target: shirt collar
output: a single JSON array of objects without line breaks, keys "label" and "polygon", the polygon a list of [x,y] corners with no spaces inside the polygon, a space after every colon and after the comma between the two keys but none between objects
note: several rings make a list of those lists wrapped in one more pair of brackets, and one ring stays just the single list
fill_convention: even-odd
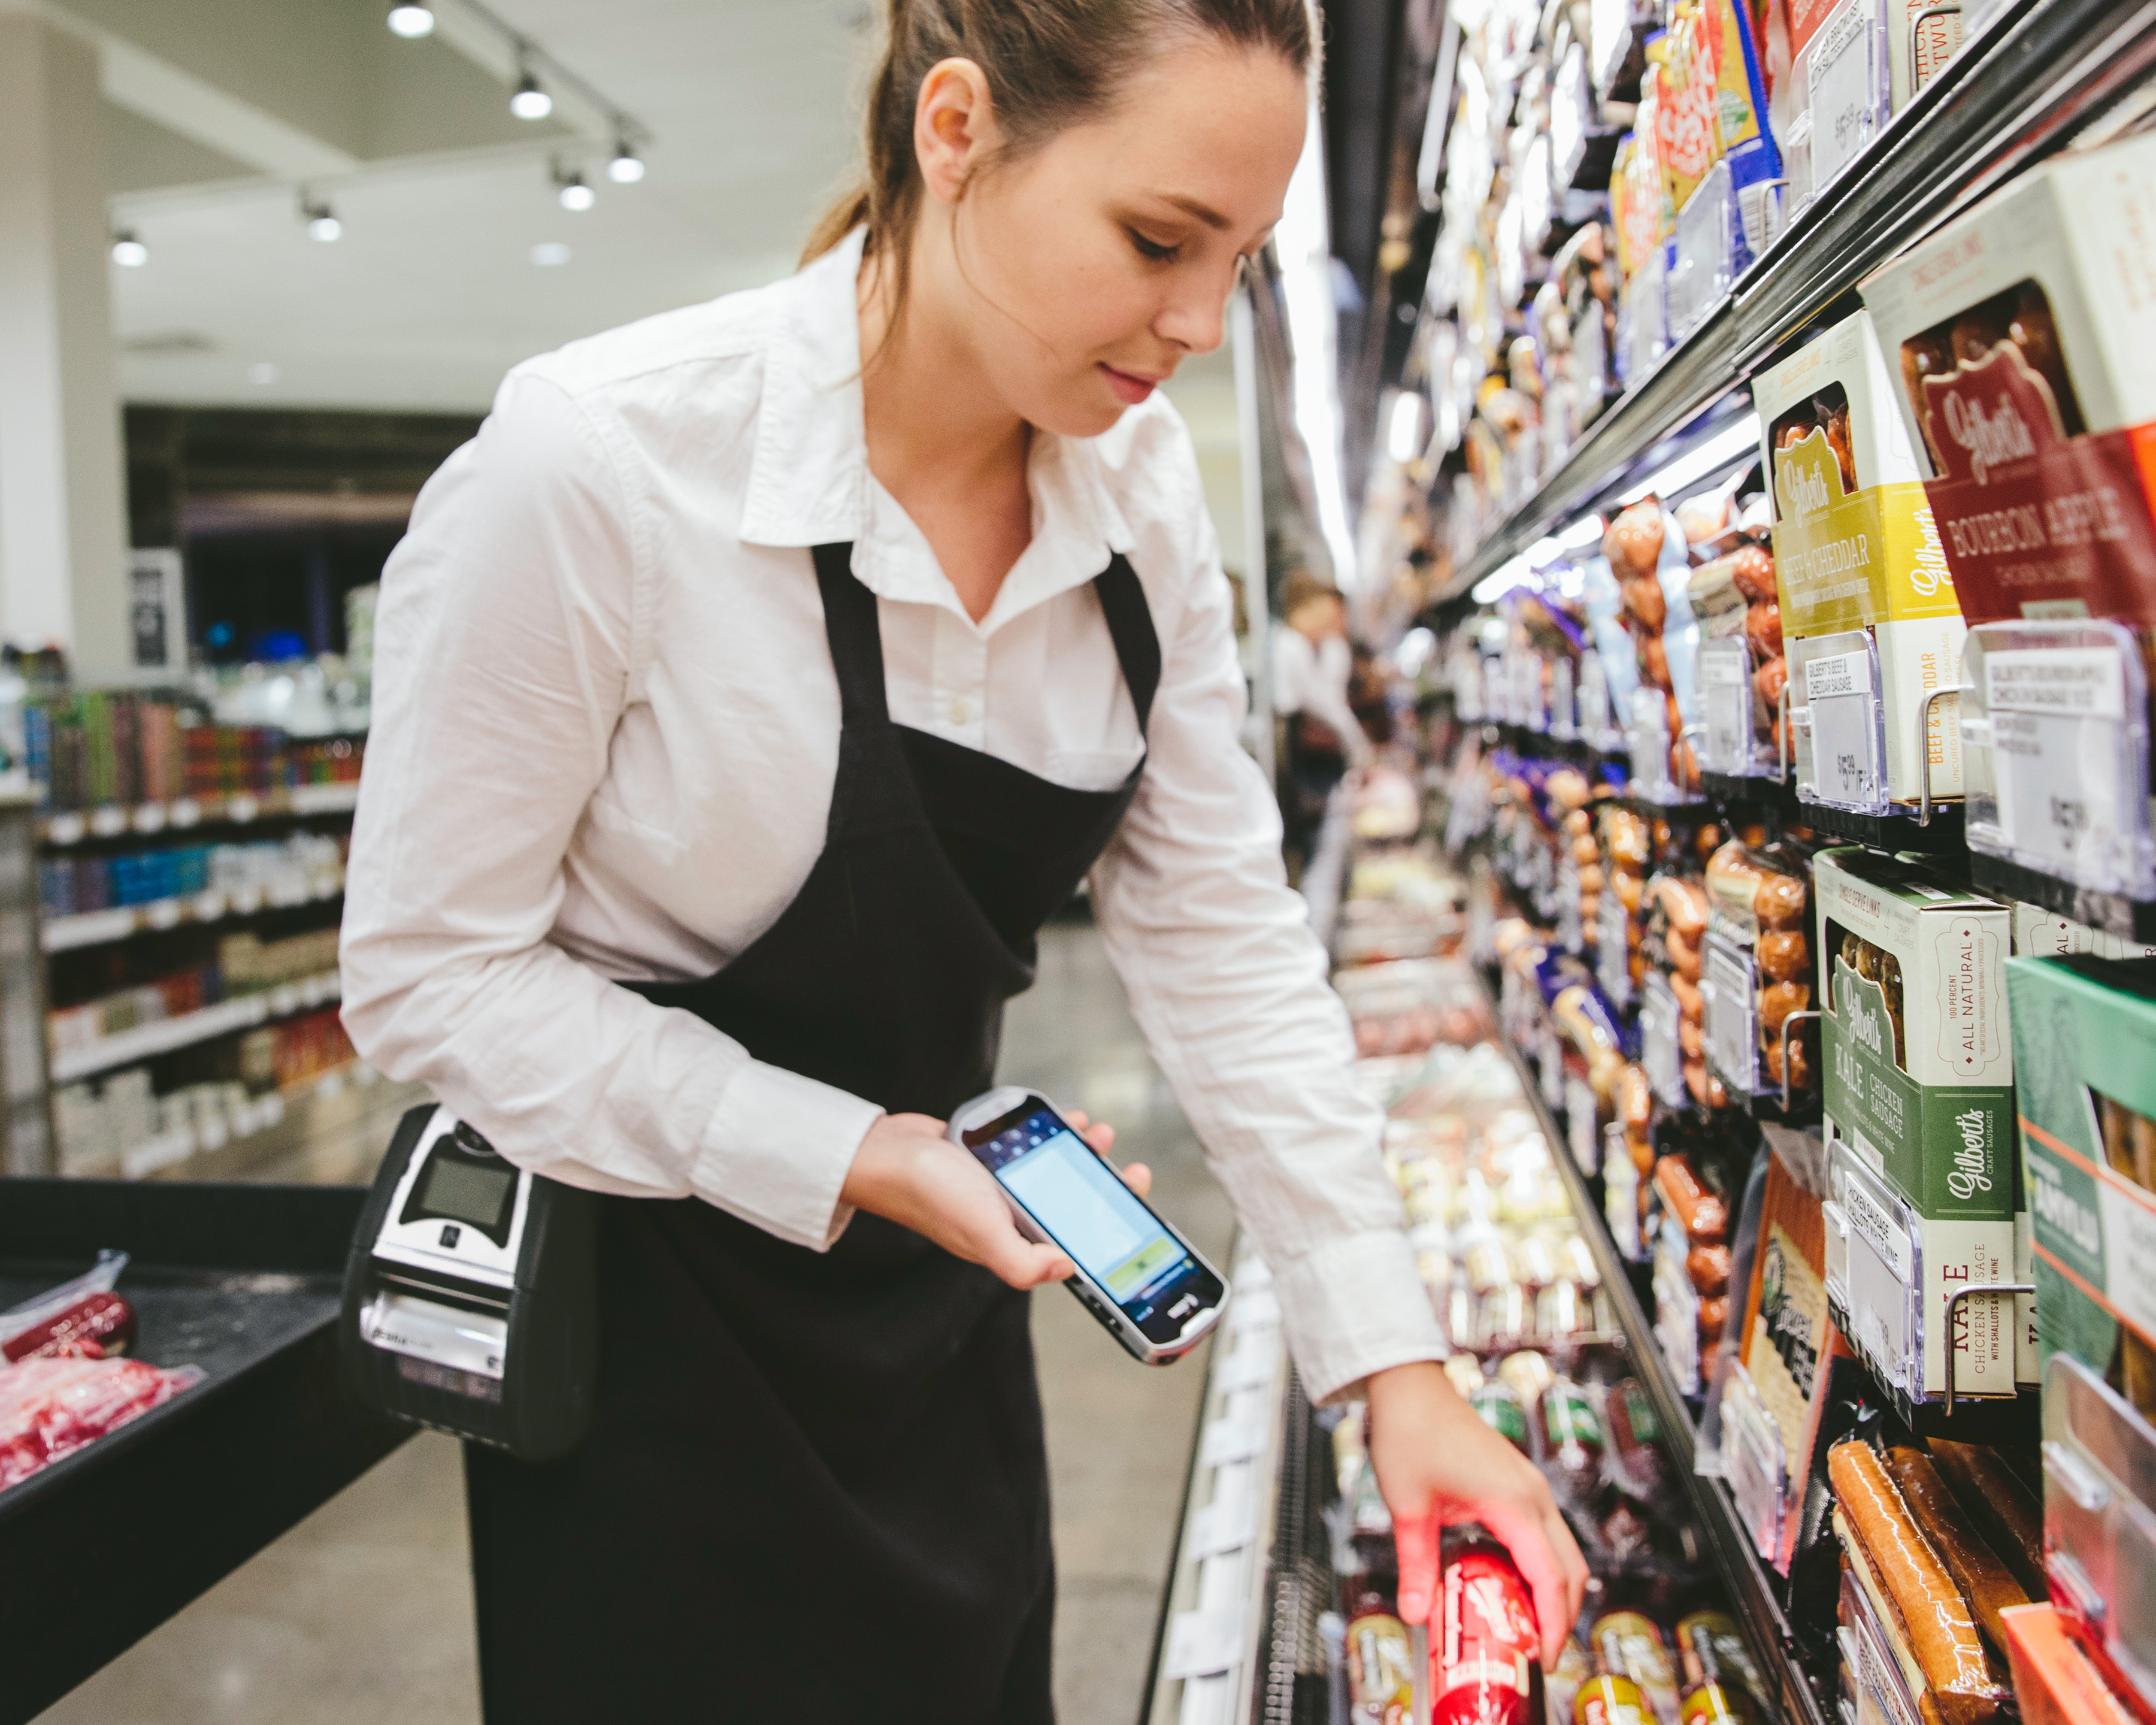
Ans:
[{"label": "shirt collar", "polygon": [[[743,542],[783,547],[852,542],[855,575],[883,598],[938,605],[965,619],[964,608],[917,526],[870,473],[865,440],[856,287],[866,231],[858,228],[837,247],[773,290],[778,301],[763,351],[763,375],[753,458],[740,531]],[[1099,575],[1116,552],[1128,552],[1132,539],[1091,442],[1035,431],[1029,465],[1034,538],[1006,578],[979,630],[985,634],[1027,609]]]}]

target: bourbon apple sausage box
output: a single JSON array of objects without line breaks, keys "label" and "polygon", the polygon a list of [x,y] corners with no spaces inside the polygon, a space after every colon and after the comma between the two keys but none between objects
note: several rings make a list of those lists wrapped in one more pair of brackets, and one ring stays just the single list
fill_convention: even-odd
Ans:
[{"label": "bourbon apple sausage box", "polygon": [[2038,166],[1897,258],[1862,284],[1863,297],[1903,383],[1896,401],[1916,457],[1933,476],[1927,487],[1965,614],[1971,622],[2020,618],[2118,617],[2156,624],[2156,136],[2146,135]]},{"label": "bourbon apple sausage box", "polygon": [[1962,793],[1960,742],[1953,699],[1921,707],[1930,690],[1958,685],[1965,624],[1922,483],[1924,470],[1913,449],[1870,316],[1860,311],[1753,380],[1753,393],[1774,502],[1774,546],[1799,794],[1809,800],[1875,812],[1919,798],[1917,728],[1922,714],[1933,795]]},{"label": "bourbon apple sausage box", "polygon": [[1948,1337],[1945,1303],[1957,1289],[2015,1281],[2014,1047],[2008,1022],[2005,972],[2012,933],[2007,906],[1942,888],[1912,865],[1854,848],[1823,851],[1813,860],[1822,975],[1829,984],[1823,1029],[1825,1099],[1835,1200],[1827,1206],[1826,1284],[1840,1325],[1878,1376],[1914,1404],[1943,1396],[1951,1357],[1957,1395],[2013,1395],[2017,1380],[2017,1327],[2012,1296],[1979,1296],[1961,1301]]}]

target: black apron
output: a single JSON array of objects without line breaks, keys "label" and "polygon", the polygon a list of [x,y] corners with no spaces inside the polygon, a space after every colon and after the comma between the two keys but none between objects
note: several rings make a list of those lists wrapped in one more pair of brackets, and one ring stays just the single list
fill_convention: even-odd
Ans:
[{"label": "black apron", "polygon": [[[603,1201],[601,1386],[592,1433],[574,1455],[542,1467],[466,1446],[484,1710],[490,1725],[701,1720],[1047,1725],[1054,1589],[1045,1450],[1024,1296],[894,1223],[859,1213],[828,1254],[786,1242],[698,1199]],[[900,1111],[942,1117],[992,1084],[1004,1001],[1031,984],[1038,928],[1072,896],[1135,795],[1143,761],[1116,790],[1077,792],[889,718],[875,595],[853,578],[847,544],[814,552],[844,720],[824,850],[781,918],[721,973],[697,983],[634,985],[655,1004],[690,1010],[767,1061]],[[1094,583],[1142,731],[1160,676],[1160,649],[1138,578],[1119,554]]]}]

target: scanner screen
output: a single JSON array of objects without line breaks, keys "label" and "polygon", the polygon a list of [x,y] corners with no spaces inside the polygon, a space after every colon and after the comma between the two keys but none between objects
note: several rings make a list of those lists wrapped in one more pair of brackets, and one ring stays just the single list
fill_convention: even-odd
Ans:
[{"label": "scanner screen", "polygon": [[420,1196],[422,1209],[428,1214],[465,1222],[491,1233],[499,1233],[504,1227],[516,1181],[516,1169],[507,1165],[490,1168],[436,1154],[430,1160]]}]

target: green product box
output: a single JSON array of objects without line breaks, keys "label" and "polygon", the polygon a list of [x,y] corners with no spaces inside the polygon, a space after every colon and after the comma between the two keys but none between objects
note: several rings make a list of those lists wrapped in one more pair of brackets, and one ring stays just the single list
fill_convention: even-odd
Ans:
[{"label": "green product box", "polygon": [[1846,1334],[1879,1376],[1916,1403],[1944,1395],[1950,1357],[1957,1394],[2012,1395],[2019,1378],[2015,1301],[2007,1296],[1963,1300],[1948,1336],[1946,1301],[1958,1288],[2007,1284],[2015,1281],[2016,1189],[2013,1153],[2014,1050],[2007,1019],[2005,967],[2012,947],[2009,907],[1941,886],[1915,865],[1857,849],[1823,851],[1814,861],[1820,973],[1829,979],[1822,1028],[1825,1108],[1833,1152],[1827,1280]]},{"label": "green product box", "polygon": [[[2118,961],[2076,957],[2014,958],[2008,966],[2016,1058],[2024,1077],[2019,1095],[2020,1139],[2028,1194],[2040,1348],[2045,1361],[2061,1350],[2116,1383],[2122,1327],[2133,1331],[2142,1344],[2156,1348],[2156,1194],[2107,1155],[2102,1099],[2156,1121],[2156,959]],[[2130,1142],[2116,1158],[2133,1163]]]}]

